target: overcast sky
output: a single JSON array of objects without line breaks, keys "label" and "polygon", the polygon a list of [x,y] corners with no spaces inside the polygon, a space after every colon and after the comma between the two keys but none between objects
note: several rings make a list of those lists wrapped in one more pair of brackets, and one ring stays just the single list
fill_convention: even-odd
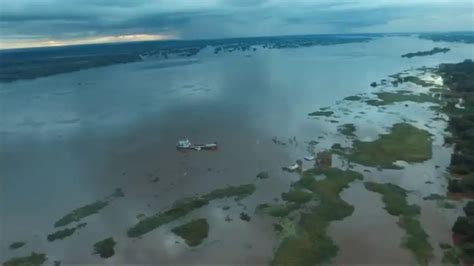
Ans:
[{"label": "overcast sky", "polygon": [[336,33],[373,32],[453,31],[473,30],[474,0],[293,0],[0,0],[0,44],[2,48],[19,46],[48,45],[88,42],[101,42],[127,40],[180,38],[185,39],[216,38],[247,36]]}]

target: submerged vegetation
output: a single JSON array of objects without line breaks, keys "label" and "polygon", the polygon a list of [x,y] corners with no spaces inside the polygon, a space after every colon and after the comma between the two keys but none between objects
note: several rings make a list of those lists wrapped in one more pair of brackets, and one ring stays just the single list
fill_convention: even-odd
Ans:
[{"label": "submerged vegetation", "polygon": [[268,172],[267,171],[263,171],[259,173],[256,175],[257,178],[262,179],[268,179],[270,176]]},{"label": "submerged vegetation", "polygon": [[428,241],[428,236],[422,227],[417,217],[419,216],[420,210],[419,206],[415,205],[409,205],[406,199],[407,191],[400,187],[393,184],[383,184],[371,182],[365,182],[364,184],[367,190],[378,193],[382,195],[382,200],[385,205],[384,209],[391,215],[399,217],[398,224],[406,233],[406,237],[403,239],[402,246],[410,250],[414,255],[417,261],[421,265],[428,265],[429,260],[433,257],[433,248]]},{"label": "submerged vegetation", "polygon": [[398,91],[396,92],[381,92],[373,93],[379,98],[375,99],[370,99],[365,101],[368,105],[377,106],[383,106],[401,102],[412,102],[423,103],[427,102],[436,103],[439,101],[437,99],[428,94],[414,94],[409,92],[403,91]]},{"label": "submerged vegetation", "polygon": [[108,206],[109,202],[115,198],[124,197],[123,191],[119,188],[116,188],[106,199],[93,202],[95,203],[88,204],[82,207],[75,209],[61,218],[55,222],[54,226],[57,227],[65,226],[69,224],[74,222],[78,222],[82,219],[97,213],[104,208]]},{"label": "submerged vegetation", "polygon": [[108,201],[97,201],[95,202],[76,209],[67,214],[55,222],[54,226],[57,227],[65,226],[71,223],[80,221],[82,219],[89,216],[97,213],[108,205]]},{"label": "submerged vegetation", "polygon": [[255,190],[255,185],[251,184],[245,184],[247,185],[231,186],[224,188],[215,190],[209,193],[199,197],[195,197],[184,201],[178,202],[170,209],[160,213],[142,219],[135,225],[127,230],[127,235],[130,237],[139,237],[157,228],[162,225],[166,224],[186,215],[192,211],[207,205],[210,201],[230,197],[234,197],[238,200],[250,196]]},{"label": "submerged vegetation", "polygon": [[344,98],[344,100],[349,101],[358,101],[362,100],[362,97],[355,95],[351,96],[349,96]]},{"label": "submerged vegetation", "polygon": [[398,123],[393,125],[388,134],[382,134],[379,139],[367,142],[354,139],[352,148],[343,148],[339,146],[333,146],[333,151],[348,158],[350,161],[367,166],[387,168],[390,169],[398,169],[402,167],[393,164],[397,161],[402,160],[409,163],[414,162],[422,162],[432,158],[432,142],[430,134],[425,130],[419,129],[412,125],[407,123]]},{"label": "submerged vegetation", "polygon": [[332,111],[317,111],[310,113],[307,115],[312,116],[330,116],[334,114],[334,112]]},{"label": "submerged vegetation", "polygon": [[[345,171],[335,168],[325,170],[312,169],[304,172],[302,178],[292,185],[292,191],[282,194],[282,199],[288,202],[284,205],[280,205],[274,206],[267,204],[259,206],[256,211],[268,209],[270,214],[281,218],[280,223],[273,226],[275,227],[283,238],[279,246],[275,252],[272,265],[314,265],[328,262],[338,253],[338,248],[327,234],[326,231],[331,221],[341,220],[352,214],[354,207],[341,199],[339,195],[343,189],[348,187],[348,184],[357,179],[362,179],[362,174],[349,170]],[[315,176],[324,176],[324,180],[316,180]]]},{"label": "submerged vegetation", "polygon": [[62,229],[64,230],[60,230],[48,235],[47,238],[47,240],[51,242],[57,240],[61,240],[65,238],[70,236],[75,233],[75,231],[84,227],[88,224],[86,223],[81,223],[76,226],[77,227]]},{"label": "submerged vegetation", "polygon": [[108,258],[114,255],[115,254],[114,249],[116,243],[114,239],[110,237],[102,240],[95,243],[93,247],[94,247],[94,254],[98,254],[103,258]]},{"label": "submerged vegetation", "polygon": [[33,252],[32,251],[31,255],[23,257],[15,257],[7,261],[2,264],[4,266],[33,266],[40,265],[44,264],[47,260],[47,258],[45,254],[41,254]]},{"label": "submerged vegetation", "polygon": [[409,58],[420,56],[430,56],[439,53],[446,53],[450,51],[450,49],[448,48],[442,48],[436,47],[428,51],[420,51],[412,53],[411,53],[404,54],[400,57]]},{"label": "submerged vegetation", "polygon": [[192,247],[200,245],[205,238],[207,238],[209,230],[209,225],[206,219],[197,219],[189,222],[180,226],[173,228],[171,231],[185,240],[188,246]]},{"label": "submerged vegetation", "polygon": [[456,247],[454,247],[448,244],[440,244],[440,248],[443,249],[443,254],[442,261],[443,265],[457,266],[462,264],[460,259],[462,252]]},{"label": "submerged vegetation", "polygon": [[355,136],[355,134],[356,128],[354,124],[350,123],[346,124],[344,124],[338,127],[338,131],[342,134],[346,136]]},{"label": "submerged vegetation", "polygon": [[9,247],[11,250],[15,250],[20,248],[24,246],[25,244],[26,246],[26,242],[20,241],[16,241],[18,242],[14,242],[9,245]]}]

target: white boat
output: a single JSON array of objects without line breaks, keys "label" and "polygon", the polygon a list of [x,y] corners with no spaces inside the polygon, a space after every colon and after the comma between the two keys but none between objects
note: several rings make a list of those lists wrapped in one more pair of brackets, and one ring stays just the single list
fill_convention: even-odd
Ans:
[{"label": "white boat", "polygon": [[297,164],[296,164],[289,166],[281,168],[286,171],[293,172],[300,168],[301,167]]},{"label": "white boat", "polygon": [[217,149],[217,142],[205,144],[193,144],[188,140],[190,139],[185,139],[183,140],[179,140],[176,145],[177,149],[179,149],[184,150],[184,149],[200,151],[201,150],[213,150]]}]

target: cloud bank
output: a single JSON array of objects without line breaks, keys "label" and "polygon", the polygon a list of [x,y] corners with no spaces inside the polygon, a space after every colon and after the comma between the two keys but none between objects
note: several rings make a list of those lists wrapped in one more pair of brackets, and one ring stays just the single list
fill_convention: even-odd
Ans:
[{"label": "cloud bank", "polygon": [[3,47],[23,45],[58,43],[80,43],[89,40],[119,40],[125,36],[155,36],[159,39],[193,39],[250,36],[304,34],[333,33],[388,32],[445,31],[472,31],[474,26],[474,9],[472,0],[345,0],[341,1],[329,0],[312,1],[304,0],[145,0],[0,0],[0,42]]}]

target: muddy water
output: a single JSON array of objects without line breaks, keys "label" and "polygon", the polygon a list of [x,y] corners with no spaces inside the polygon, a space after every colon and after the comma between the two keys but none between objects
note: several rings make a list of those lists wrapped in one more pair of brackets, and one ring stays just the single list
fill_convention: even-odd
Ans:
[{"label": "muddy water", "polygon": [[[166,63],[152,61],[107,67],[0,85],[0,179],[2,191],[0,204],[1,228],[0,261],[34,251],[47,253],[50,260],[59,259],[66,263],[237,263],[268,263],[279,240],[272,230],[273,220],[252,214],[256,205],[278,198],[298,176],[281,172],[281,167],[307,155],[307,141],[318,140],[317,150],[330,147],[334,143],[351,144],[335,130],[339,124],[350,122],[356,124],[358,138],[365,140],[374,139],[393,123],[408,120],[434,134],[433,159],[422,164],[409,165],[402,171],[363,172],[367,180],[392,182],[417,192],[408,200],[422,205],[421,220],[434,246],[449,237],[451,210],[439,210],[432,202],[425,203],[421,198],[431,193],[443,192],[446,184],[443,174],[449,162],[450,148],[442,146],[443,122],[432,123],[429,119],[433,114],[425,104],[396,105],[385,110],[355,102],[337,102],[348,95],[378,91],[367,84],[403,70],[472,58],[472,46],[461,44],[435,44],[430,41],[413,38],[392,37],[378,39],[370,42],[295,49],[271,50],[260,49],[247,58],[245,53],[236,53],[213,55],[211,49],[203,51],[195,59]],[[411,255],[398,247],[404,233],[397,227],[395,218],[385,214],[379,195],[365,191],[360,181],[342,193],[342,198],[355,206],[354,215],[331,225],[330,234],[341,249],[335,263],[412,263]],[[232,199],[217,201],[177,221],[146,234],[142,239],[130,239],[125,236],[126,229],[136,223],[138,214],[151,215],[169,206],[177,199],[203,193],[231,184],[251,183],[256,183],[257,192],[239,205]],[[53,223],[68,211],[101,198],[119,186],[127,196],[117,200],[98,214],[85,219],[88,224],[85,229],[62,241],[46,242],[46,235],[54,231]],[[207,217],[210,224],[209,237],[202,246],[190,249],[168,230],[189,218]],[[217,152],[178,153],[174,147],[176,140],[185,136],[196,142],[218,141],[220,147]],[[105,261],[92,253],[92,244],[110,235],[117,240],[116,255]],[[399,58],[406,52],[430,49],[434,46],[450,47],[452,51],[446,54],[408,59]],[[335,110],[338,123],[333,123],[325,118],[308,118],[306,114],[326,105]],[[8,244],[18,240],[28,241],[28,245],[17,251],[8,250]],[[270,140],[275,137],[286,142],[295,135],[298,144],[276,145]],[[271,179],[257,181],[254,175],[263,170],[270,171]],[[238,216],[243,210],[253,217],[249,223],[240,220]],[[156,177],[161,178],[156,184],[149,181]],[[232,207],[227,211],[221,210],[224,205]],[[224,221],[228,214],[232,222]],[[429,180],[435,184],[425,184]]]}]

